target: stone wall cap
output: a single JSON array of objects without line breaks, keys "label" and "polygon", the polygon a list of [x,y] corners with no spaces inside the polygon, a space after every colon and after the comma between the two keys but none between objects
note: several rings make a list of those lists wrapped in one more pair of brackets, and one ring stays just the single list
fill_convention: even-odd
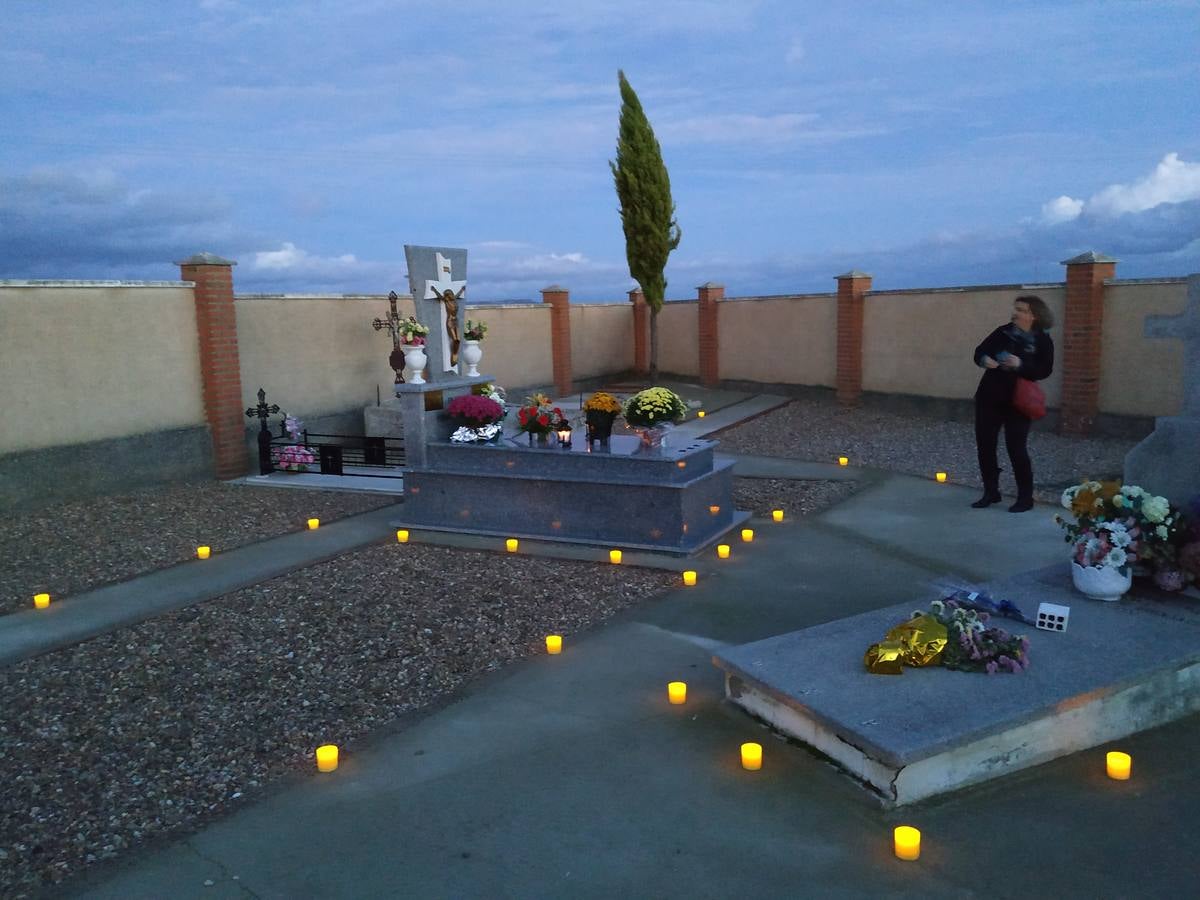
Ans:
[{"label": "stone wall cap", "polygon": [[194,282],[188,281],[135,281],[113,280],[67,280],[63,279],[33,280],[0,280],[0,287],[23,287],[56,288],[66,287],[77,288],[145,287],[159,288],[163,287],[178,288],[194,287]]},{"label": "stone wall cap", "polygon": [[553,284],[542,289],[541,290],[542,293],[557,292],[568,292],[567,288],[557,284]]},{"label": "stone wall cap", "polygon": [[184,266],[208,265],[225,266],[235,266],[237,262],[223,258],[209,252],[203,252],[194,255],[184,260],[174,263],[175,265]]},{"label": "stone wall cap", "polygon": [[1101,263],[1118,263],[1118,259],[1093,251],[1088,251],[1079,255],[1063,261],[1059,264],[1066,265]]},{"label": "stone wall cap", "polygon": [[836,276],[835,279],[840,280],[849,278],[853,279],[860,278],[872,278],[873,276],[869,273],[858,270],[851,270]]},{"label": "stone wall cap", "polygon": [[725,285],[709,281],[697,286],[696,290],[713,289],[724,289]]}]

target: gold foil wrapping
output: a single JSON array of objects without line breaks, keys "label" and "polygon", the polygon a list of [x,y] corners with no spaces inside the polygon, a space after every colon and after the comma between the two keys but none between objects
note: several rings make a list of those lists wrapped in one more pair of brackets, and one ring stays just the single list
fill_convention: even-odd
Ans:
[{"label": "gold foil wrapping", "polygon": [[884,641],[871,645],[865,654],[864,663],[872,674],[902,674],[902,665],[918,667],[938,664],[948,639],[946,627],[930,615],[919,615],[889,630]]}]

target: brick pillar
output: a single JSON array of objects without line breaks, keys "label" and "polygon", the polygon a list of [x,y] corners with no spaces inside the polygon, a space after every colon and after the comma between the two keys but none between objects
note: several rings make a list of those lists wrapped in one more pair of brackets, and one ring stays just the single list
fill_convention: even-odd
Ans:
[{"label": "brick pillar", "polygon": [[203,252],[180,262],[182,280],[193,282],[204,404],[213,444],[215,474],[219,480],[245,476],[248,467],[237,333],[231,268],[237,263]]},{"label": "brick pillar", "polygon": [[648,334],[649,320],[649,309],[641,289],[637,288],[628,292],[633,306],[634,354],[634,372],[641,374],[649,373],[649,338]]},{"label": "brick pillar", "polygon": [[845,406],[856,406],[862,394],[862,364],[864,296],[872,286],[872,275],[853,270],[836,277],[838,286],[837,295],[837,345],[836,368],[836,393],[839,403]]},{"label": "brick pillar", "polygon": [[1085,435],[1090,433],[1098,410],[1103,324],[1105,279],[1114,278],[1116,259],[1089,252],[1062,262],[1067,268],[1065,309],[1060,356],[1063,375],[1060,429],[1063,433]]},{"label": "brick pillar", "polygon": [[560,398],[569,395],[572,389],[572,371],[569,290],[557,285],[551,285],[541,291],[543,302],[551,305],[552,368],[556,392]]},{"label": "brick pillar", "polygon": [[697,287],[699,301],[698,322],[699,356],[699,372],[702,385],[715,388],[719,381],[719,341],[717,301],[724,298],[724,285],[707,282]]}]

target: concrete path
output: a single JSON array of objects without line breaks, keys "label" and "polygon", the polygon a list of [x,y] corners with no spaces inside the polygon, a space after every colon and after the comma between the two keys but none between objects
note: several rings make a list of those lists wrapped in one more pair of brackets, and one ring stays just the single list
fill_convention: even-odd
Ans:
[{"label": "concrete path", "polygon": [[[1195,717],[1126,742],[1136,761],[1138,780],[1117,784],[1102,777],[1102,754],[1082,754],[894,816],[877,809],[862,790],[821,759],[779,740],[721,700],[722,676],[710,663],[711,651],[902,601],[928,599],[927,579],[949,573],[971,578],[997,578],[1062,559],[1062,544],[1048,527],[1049,507],[1022,515],[965,509],[975,491],[902,476],[888,477],[820,517],[777,524],[759,521],[754,544],[736,544],[729,562],[708,561],[699,586],[677,590],[585,634],[568,634],[562,656],[534,658],[474,682],[452,705],[362,745],[348,747],[336,774],[304,773],[277,785],[251,805],[165,848],[139,853],[74,885],[74,895],[92,897],[572,897],[1147,896],[1190,892],[1194,873],[1190,859],[1200,829],[1191,813],[1200,798],[1192,752],[1200,735]],[[919,863],[900,863],[890,852],[890,827],[903,821],[922,827],[926,843]],[[748,739],[764,743],[764,770],[749,774],[738,767],[738,745]],[[673,679],[689,682],[689,701],[682,708],[667,705],[664,685]]]}]

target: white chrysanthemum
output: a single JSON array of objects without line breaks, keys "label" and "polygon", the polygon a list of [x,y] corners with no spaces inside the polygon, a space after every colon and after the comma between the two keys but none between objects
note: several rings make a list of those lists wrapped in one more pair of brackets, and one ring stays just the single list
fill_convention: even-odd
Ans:
[{"label": "white chrysanthemum", "polygon": [[1155,533],[1160,539],[1165,540],[1168,538],[1168,529],[1164,525],[1160,525],[1155,528]]},{"label": "white chrysanthemum", "polygon": [[1115,568],[1119,568],[1125,565],[1127,561],[1127,554],[1125,550],[1115,546],[1102,560],[1103,565]]},{"label": "white chrysanthemum", "polygon": [[1135,485],[1126,485],[1121,487],[1121,492],[1125,497],[1133,499],[1141,496],[1145,493],[1143,489]]},{"label": "white chrysanthemum", "polygon": [[1169,513],[1169,503],[1164,497],[1156,496],[1151,496],[1143,500],[1142,507],[1142,511],[1148,520],[1155,523],[1162,522]]},{"label": "white chrysanthemum", "polygon": [[1089,558],[1093,557],[1098,554],[1101,547],[1101,542],[1099,538],[1088,538],[1085,545],[1085,552]]},{"label": "white chrysanthemum", "polygon": [[1123,530],[1121,531],[1112,533],[1111,540],[1112,544],[1117,547],[1122,548],[1128,547],[1132,540],[1128,533]]},{"label": "white chrysanthemum", "polygon": [[1061,505],[1066,509],[1071,509],[1075,497],[1079,490],[1079,486],[1073,486],[1064,490],[1061,496]]},{"label": "white chrysanthemum", "polygon": [[1125,503],[1125,498],[1121,494],[1117,494],[1113,496],[1112,501],[1113,506],[1117,508],[1121,508]]}]

